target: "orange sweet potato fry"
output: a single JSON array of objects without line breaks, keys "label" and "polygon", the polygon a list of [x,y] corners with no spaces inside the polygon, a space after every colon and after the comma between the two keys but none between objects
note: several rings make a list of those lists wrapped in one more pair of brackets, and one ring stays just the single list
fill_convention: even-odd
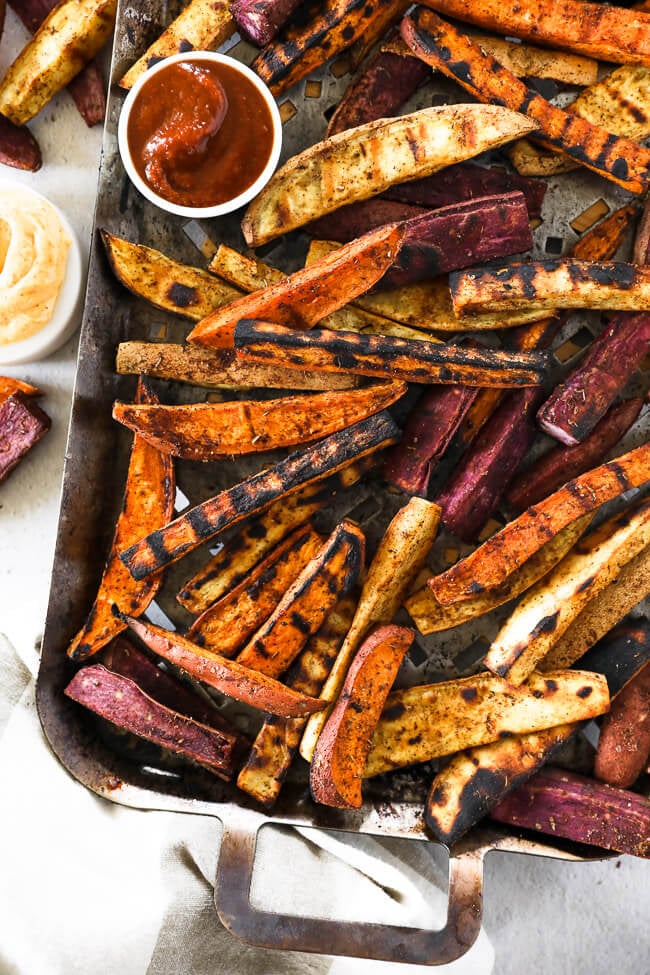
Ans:
[{"label": "orange sweet potato fry", "polygon": [[0,402],[2,402],[15,393],[19,392],[27,396],[37,396],[41,395],[41,391],[36,387],[30,384],[14,378],[0,376]]}]

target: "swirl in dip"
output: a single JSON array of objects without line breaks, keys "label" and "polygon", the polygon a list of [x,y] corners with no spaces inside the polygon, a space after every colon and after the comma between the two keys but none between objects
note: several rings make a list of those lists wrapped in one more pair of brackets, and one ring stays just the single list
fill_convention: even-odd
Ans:
[{"label": "swirl in dip", "polygon": [[45,200],[28,191],[13,185],[10,189],[0,187],[0,346],[19,341],[34,335],[51,319],[65,275],[68,252],[71,242],[54,207]]}]

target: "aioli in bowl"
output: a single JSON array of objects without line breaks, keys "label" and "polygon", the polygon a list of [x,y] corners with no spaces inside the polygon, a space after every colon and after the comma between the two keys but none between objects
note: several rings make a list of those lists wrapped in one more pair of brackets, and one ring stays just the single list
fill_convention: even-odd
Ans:
[{"label": "aioli in bowl", "polygon": [[279,157],[281,124],[274,100],[261,81],[249,69],[232,58],[207,52],[196,52],[166,59],[147,72],[127,96],[120,121],[120,146],[124,163],[133,182],[148,198],[173,212],[184,214],[196,212],[206,215],[205,211],[226,212],[249,201],[270,177]]}]

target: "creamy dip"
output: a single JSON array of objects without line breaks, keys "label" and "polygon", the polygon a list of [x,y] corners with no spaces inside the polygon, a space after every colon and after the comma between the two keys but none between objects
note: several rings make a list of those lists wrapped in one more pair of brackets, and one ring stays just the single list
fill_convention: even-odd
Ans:
[{"label": "creamy dip", "polygon": [[49,202],[14,185],[11,189],[0,188],[0,346],[22,340],[38,332],[51,318],[64,279],[69,248],[71,242],[54,207]]}]

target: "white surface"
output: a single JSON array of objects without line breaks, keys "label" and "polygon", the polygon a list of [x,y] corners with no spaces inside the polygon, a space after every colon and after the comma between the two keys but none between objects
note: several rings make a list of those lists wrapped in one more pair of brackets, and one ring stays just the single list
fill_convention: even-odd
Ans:
[{"label": "white surface", "polygon": [[[104,803],[77,787],[46,753],[35,722],[31,692],[28,686],[0,744],[0,975],[51,975],[96,972],[106,975],[140,975],[149,950],[151,975],[258,972],[263,975],[330,972],[334,975],[379,972],[379,965],[337,959],[333,967],[316,957],[260,952],[237,943],[216,924],[209,885],[214,867],[215,825],[199,818],[142,813]],[[626,858],[595,864],[570,864],[496,853],[488,858],[485,897],[486,928],[496,949],[498,975],[640,975],[650,970],[650,863]],[[75,339],[48,360],[26,367],[1,370],[39,385],[46,392],[42,404],[53,419],[52,430],[0,489],[0,627],[31,667],[34,662],[34,644],[42,630],[53,550],[75,357]],[[46,161],[41,174],[14,174],[44,193],[66,212],[84,245],[89,239],[101,133],[87,130],[63,95],[33,124]],[[316,871],[320,882],[302,886],[332,897],[333,865],[310,846],[287,846],[286,838],[277,841],[277,857],[268,870],[271,884],[286,888],[283,871],[287,863]],[[357,872],[345,866],[339,875],[340,897],[397,920],[404,891],[389,896],[379,881],[362,886]],[[423,844],[412,844],[414,861],[407,871],[407,891],[417,887],[425,898]],[[27,676],[8,671],[7,653],[3,656],[0,720],[12,689],[20,690]],[[10,10],[0,52],[0,70],[7,62],[8,47],[22,36]],[[96,815],[93,843],[84,829],[87,817]],[[156,919],[163,913],[166,935],[155,938]],[[399,845],[387,844],[386,860],[399,855]],[[464,971],[477,975],[483,970],[474,961]],[[424,910],[414,894],[408,906]]]}]

